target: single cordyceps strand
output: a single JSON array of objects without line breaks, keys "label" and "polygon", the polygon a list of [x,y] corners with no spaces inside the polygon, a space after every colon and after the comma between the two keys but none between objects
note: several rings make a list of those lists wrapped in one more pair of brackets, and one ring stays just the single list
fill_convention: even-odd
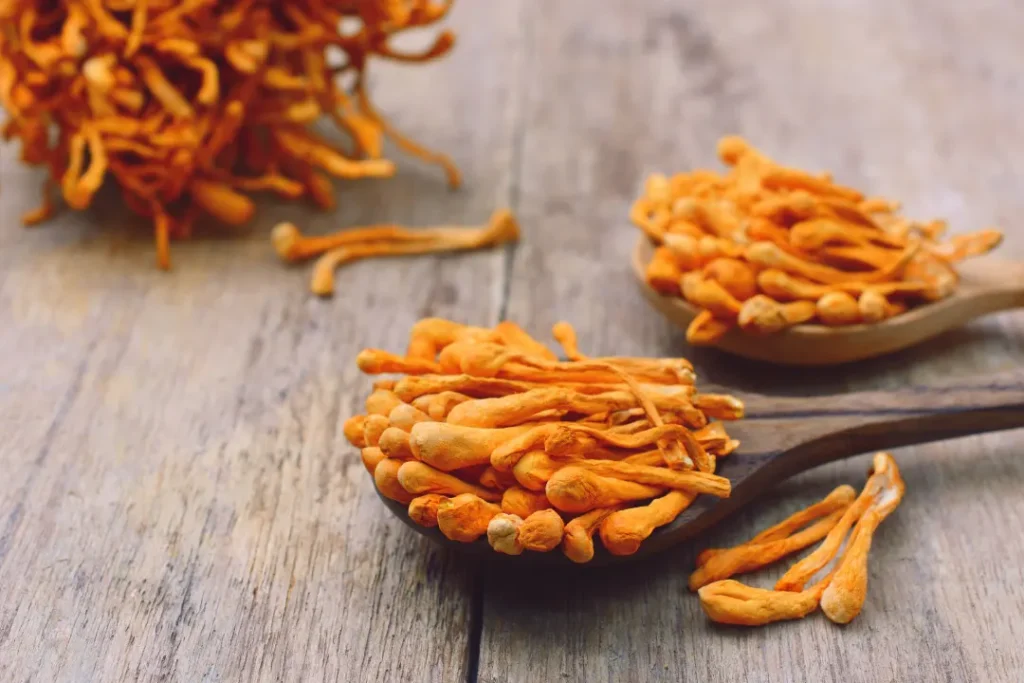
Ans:
[{"label": "single cordyceps strand", "polygon": [[356,363],[362,372],[373,375],[385,373],[430,374],[439,372],[441,368],[436,362],[429,360],[402,357],[383,351],[375,349],[364,349],[357,354]]},{"label": "single cordyceps strand", "polygon": [[488,329],[470,326],[441,318],[423,318],[413,325],[410,333],[406,356],[410,358],[420,358],[428,360],[436,360],[438,353],[446,346],[460,339],[489,338],[494,334]]},{"label": "single cordyceps strand", "polygon": [[553,506],[562,511],[572,514],[577,514],[601,507],[609,507],[625,502],[644,500],[657,496],[662,492],[663,488],[640,484],[597,475],[581,467],[567,466],[555,472],[546,484],[545,491]]},{"label": "single cordyceps strand", "polygon": [[363,437],[364,425],[366,419],[366,415],[357,415],[347,419],[343,425],[343,433],[350,444],[358,448],[362,448],[366,445]]},{"label": "single cordyceps strand", "polygon": [[539,413],[550,410],[569,410],[573,404],[573,392],[557,388],[534,389],[523,393],[498,398],[480,399],[465,402],[453,408],[447,419],[448,424],[482,428],[495,428],[517,424],[533,418]]},{"label": "single cordyceps strand", "polygon": [[363,421],[363,439],[365,446],[373,447],[378,446],[380,438],[384,431],[390,427],[390,423],[385,415],[375,414],[369,414]]},{"label": "single cordyceps strand", "polygon": [[512,474],[520,486],[531,491],[544,491],[548,481],[558,470],[569,464],[582,461],[582,457],[578,456],[566,459],[553,459],[543,451],[532,451],[525,454],[512,469]]},{"label": "single cordyceps strand", "polygon": [[410,460],[414,457],[410,445],[409,433],[401,429],[392,426],[384,430],[379,437],[377,445],[385,455],[387,457],[402,460]]},{"label": "single cordyceps strand", "polygon": [[314,266],[311,281],[311,292],[321,296],[331,295],[334,290],[334,271],[342,264],[370,257],[408,255],[478,249],[517,240],[519,236],[518,226],[509,212],[503,210],[495,213],[487,227],[476,229],[464,229],[450,236],[438,235],[423,240],[396,242],[378,241],[360,243],[332,248],[321,255]]},{"label": "single cordyceps strand", "polygon": [[480,378],[464,375],[455,375],[406,376],[397,382],[393,391],[402,401],[411,401],[421,396],[446,391],[458,392],[475,398],[484,397],[500,397],[535,388],[531,383],[489,378]]},{"label": "single cordyceps strand", "polygon": [[376,466],[386,457],[381,449],[375,446],[371,447],[368,446],[361,449],[361,459],[365,467],[371,476],[375,475]]},{"label": "single cordyceps strand", "polygon": [[687,491],[672,491],[646,505],[617,511],[607,517],[600,525],[600,534],[604,547],[613,555],[629,555],[637,552],[642,542],[647,539],[656,528],[670,523],[692,503],[697,494]]},{"label": "single cordyceps strand", "polygon": [[443,391],[436,394],[428,394],[417,398],[412,401],[413,406],[429,415],[434,421],[444,421],[450,411],[454,406],[467,400],[471,400],[469,396],[451,391]]},{"label": "single cordyceps strand", "polygon": [[827,325],[850,325],[861,321],[860,309],[857,300],[849,294],[839,291],[832,291],[819,298],[816,305],[818,320]]},{"label": "single cordyceps strand", "polygon": [[367,414],[385,416],[389,415],[392,410],[403,403],[402,399],[392,391],[385,389],[376,389],[365,399],[365,407]]},{"label": "single cordyceps strand", "polygon": [[686,334],[687,341],[693,345],[713,345],[721,339],[735,324],[731,321],[718,320],[710,311],[702,310],[691,322],[687,329]]},{"label": "single cordyceps strand", "polygon": [[792,592],[769,590],[751,587],[734,580],[726,579],[703,586],[698,592],[702,608],[711,620],[719,623],[746,626],[757,626],[779,621],[803,618],[817,609],[820,600],[814,591]]},{"label": "single cordyceps strand", "polygon": [[477,485],[466,482],[453,475],[435,469],[424,463],[416,461],[409,461],[403,463],[396,473],[398,481],[405,490],[413,494],[436,493],[455,496],[465,493],[471,493],[485,500],[496,502],[501,501],[501,494]]},{"label": "single cordyceps strand", "polygon": [[552,327],[552,335],[562,347],[565,354],[570,360],[582,360],[586,358],[578,349],[577,336],[574,327],[569,323],[561,320]]},{"label": "single cordyceps strand", "polygon": [[498,506],[470,493],[465,493],[445,500],[439,503],[437,517],[438,527],[445,536],[451,540],[461,542],[473,542],[486,533],[490,520],[502,512]]},{"label": "single cordyceps strand", "polygon": [[879,490],[871,504],[856,524],[843,557],[839,562],[830,581],[821,596],[821,607],[828,618],[835,623],[848,623],[860,613],[866,597],[867,585],[867,562],[873,534],[883,519],[896,508],[903,497],[905,486],[894,461],[890,455],[881,453],[875,456],[874,476],[879,478]]},{"label": "single cordyceps strand", "polygon": [[547,455],[544,451],[531,451],[523,456],[512,469],[512,473],[519,485],[528,490],[541,492],[545,491],[547,483],[556,472],[568,464],[575,462],[579,462],[581,458],[564,459],[556,460]]},{"label": "single cordyceps strand", "polygon": [[654,466],[613,461],[588,459],[573,463],[573,467],[579,467],[603,476],[665,488],[678,489],[725,498],[731,493],[731,485],[727,478],[701,471],[676,471]]},{"label": "single cordyceps strand", "polygon": [[585,448],[581,445],[585,438],[592,449],[599,445],[627,449],[636,449],[650,446],[661,439],[681,436],[687,429],[681,425],[664,425],[633,434],[622,435],[580,424],[559,422],[554,422],[537,426],[497,447],[491,452],[490,463],[500,470],[509,470],[529,451],[541,449],[553,457],[567,458],[574,454],[583,455]]},{"label": "single cordyceps strand", "polygon": [[810,301],[796,301],[788,303],[780,303],[763,294],[759,294],[744,302],[738,317],[738,325],[744,331],[753,334],[774,334],[798,324],[812,320],[817,313],[815,303]]},{"label": "single cordyceps strand", "polygon": [[388,417],[390,425],[406,432],[410,432],[414,425],[420,422],[426,422],[433,421],[430,416],[411,405],[403,403],[390,410]]},{"label": "single cordyceps strand", "polygon": [[402,461],[383,457],[377,464],[374,470],[374,479],[377,487],[382,495],[407,505],[415,496],[414,494],[420,492],[411,492],[401,484],[399,477],[400,467],[404,465]]},{"label": "single cordyceps strand", "polygon": [[661,294],[670,295],[678,295],[680,291],[679,281],[682,276],[682,272],[676,261],[672,251],[666,247],[658,247],[647,267],[645,276],[649,285]]},{"label": "single cordyceps strand", "polygon": [[420,422],[412,426],[410,433],[410,444],[415,457],[443,471],[450,471],[473,465],[492,464],[492,453],[506,444],[532,429],[534,425],[524,425],[495,429],[467,427],[441,422]]},{"label": "single cordyceps strand", "polygon": [[866,323],[877,323],[895,314],[894,307],[883,294],[876,290],[868,290],[864,291],[857,299],[857,305],[861,320]]},{"label": "single cordyceps strand", "polygon": [[[694,382],[693,367],[683,359],[598,358],[566,361],[550,360],[536,353],[527,353],[506,345],[500,340],[492,342],[477,340],[456,341],[442,349],[437,359],[444,373],[463,373],[479,377],[494,377],[547,384],[553,383],[576,384],[606,383],[625,384],[621,373],[627,373],[646,387],[658,387],[663,392],[668,385]],[[416,372],[414,366],[410,373]]]}]

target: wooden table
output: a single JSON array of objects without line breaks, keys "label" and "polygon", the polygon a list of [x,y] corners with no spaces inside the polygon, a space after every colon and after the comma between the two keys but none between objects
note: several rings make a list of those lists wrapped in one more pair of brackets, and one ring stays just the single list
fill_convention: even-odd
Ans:
[{"label": "wooden table", "polygon": [[[1024,6],[1013,2],[745,1],[544,2],[462,0],[451,17],[461,42],[452,58],[421,69],[380,65],[374,90],[382,107],[415,137],[452,152],[469,179],[463,192],[448,193],[438,172],[409,161],[395,180],[345,186],[338,215],[317,217],[296,205],[267,205],[251,237],[175,245],[173,273],[155,271],[150,242],[112,201],[27,232],[15,218],[36,203],[39,176],[18,166],[12,147],[2,148],[0,272],[0,671],[2,680],[685,681],[1019,681],[1024,674],[1024,539],[1024,468],[1019,431],[897,451],[908,497],[875,537],[867,605],[858,620],[841,629],[820,616],[751,631],[713,627],[685,586],[696,548],[740,541],[842,482],[862,482],[866,456],[815,471],[779,488],[693,545],[628,568],[520,576],[442,552],[386,514],[340,426],[368,391],[352,360],[365,345],[400,351],[411,323],[428,314],[488,325],[506,316],[542,336],[563,317],[577,324],[584,350],[601,354],[690,355],[706,381],[776,393],[815,394],[1012,370],[1024,359],[1024,320],[1018,314],[991,318],[904,354],[834,370],[780,370],[686,348],[682,335],[647,308],[630,277],[627,255],[635,235],[625,216],[644,172],[713,165],[716,137],[735,130],[789,164],[831,170],[844,182],[903,199],[909,215],[947,217],[956,231],[997,224],[1009,229],[1002,255],[1023,258],[1024,150]],[[308,269],[282,267],[268,246],[268,227],[285,216],[312,230],[389,219],[415,224],[482,221],[496,204],[513,206],[525,228],[523,242],[507,251],[360,263],[338,272],[338,296],[324,302],[307,294]],[[754,579],[766,586],[777,569]]]}]

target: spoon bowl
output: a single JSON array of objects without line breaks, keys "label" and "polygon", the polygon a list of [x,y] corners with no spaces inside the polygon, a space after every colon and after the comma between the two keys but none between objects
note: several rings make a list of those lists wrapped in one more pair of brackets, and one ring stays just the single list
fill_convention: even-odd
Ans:
[{"label": "spoon bowl", "polygon": [[[634,555],[616,556],[607,552],[595,537],[595,558],[584,567],[626,562],[657,553],[694,537],[789,477],[827,462],[863,453],[993,431],[1024,427],[1024,374],[1011,374],[999,377],[979,378],[943,386],[917,387],[891,392],[862,392],[826,397],[786,398],[736,394],[745,402],[748,418],[728,425],[729,434],[742,442],[739,450],[719,460],[718,474],[729,478],[733,489],[729,498],[719,499],[704,494],[671,523],[654,531]],[[405,505],[381,496],[388,508],[412,528],[434,541],[461,552],[487,556],[513,566],[545,566],[574,564],[558,550],[546,553],[525,552],[518,556],[498,555],[484,537],[472,543],[452,542],[437,529],[421,527],[410,520]]]},{"label": "spoon bowl", "polygon": [[[880,356],[910,347],[986,314],[1024,306],[1024,264],[985,258],[957,265],[960,281],[954,293],[945,299],[919,306],[879,323],[835,327],[815,324],[800,324],[775,335],[759,336],[747,334],[736,328],[729,331],[714,346],[741,357],[785,365],[820,366],[839,364]],[[680,297],[662,295],[646,283],[645,271],[655,247],[646,236],[641,235],[632,253],[632,267],[642,292],[649,303],[684,331],[700,310]]]}]

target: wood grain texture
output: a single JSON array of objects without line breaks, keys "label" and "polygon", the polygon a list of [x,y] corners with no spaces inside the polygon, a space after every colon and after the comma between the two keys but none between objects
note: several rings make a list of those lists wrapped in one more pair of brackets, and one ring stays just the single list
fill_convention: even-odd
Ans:
[{"label": "wood grain texture", "polygon": [[367,221],[479,223],[509,198],[518,4],[492,8],[468,1],[451,18],[463,40],[455,58],[424,67],[383,66],[371,72],[380,107],[407,133],[453,153],[471,180],[467,193],[449,193],[439,170],[404,159],[397,179],[342,187],[338,214],[322,217],[291,204],[268,206],[252,235],[234,241],[210,240],[174,246],[175,271],[167,275],[154,269],[150,237],[135,233],[114,201],[80,216],[65,213],[46,227],[24,232],[16,217],[37,201],[39,176],[18,167],[14,148],[2,147],[0,258],[0,655],[0,681],[417,680],[427,672],[441,680],[465,680],[469,664],[474,570],[410,533],[383,512],[362,464],[341,433],[340,422],[360,408],[370,383],[354,368],[354,355],[365,346],[400,348],[413,321],[431,313],[490,325],[498,320],[506,265],[502,251],[353,264],[339,272],[335,299],[320,301],[308,294],[309,267],[285,268],[269,248],[268,228],[286,215],[316,232]]},{"label": "wood grain texture", "polygon": [[[530,92],[526,113],[520,217],[533,231],[516,252],[508,316],[539,332],[563,317],[576,323],[584,352],[690,356],[706,382],[775,395],[814,396],[856,389],[885,389],[1017,368],[1024,359],[1024,329],[1019,314],[990,317],[908,351],[843,368],[781,369],[686,347],[682,334],[646,306],[629,273],[628,253],[637,235],[624,218],[643,174],[714,165],[714,142],[721,134],[739,132],[788,164],[833,171],[840,181],[902,199],[911,216],[947,216],[956,232],[998,223],[1010,232],[1001,257],[1024,258],[1024,235],[1017,223],[1024,201],[1014,189],[1024,178],[1016,152],[1024,136],[1018,112],[1024,93],[1015,75],[1024,11],[1010,3],[850,2],[705,3],[651,0],[633,3],[552,3],[530,13]],[[685,584],[699,548],[739,543],[841,483],[862,484],[869,456],[825,466],[790,481],[692,544],[634,566],[529,579],[496,569],[486,577],[479,680],[694,681],[1017,681],[1024,671],[1022,623],[1024,547],[1017,530],[1024,519],[1024,462],[1018,456],[1021,433],[1017,431],[896,450],[909,492],[900,509],[883,524],[872,547],[868,601],[861,616],[843,629],[818,616],[759,629],[721,628],[709,624]],[[787,563],[750,578],[768,587]]]}]

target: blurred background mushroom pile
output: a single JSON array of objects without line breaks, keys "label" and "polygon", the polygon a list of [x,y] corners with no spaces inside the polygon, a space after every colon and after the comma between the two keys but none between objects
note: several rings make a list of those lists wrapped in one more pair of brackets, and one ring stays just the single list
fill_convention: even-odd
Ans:
[{"label": "blurred background mushroom pile", "polygon": [[[382,157],[382,139],[388,137],[402,150],[443,167],[452,186],[459,184],[459,173],[448,158],[400,135],[375,108],[367,95],[366,70],[372,57],[415,63],[442,57],[453,47],[454,34],[442,30],[427,49],[417,53],[398,51],[390,42],[395,33],[435,25],[451,8],[448,0],[0,0],[0,101],[7,113],[3,137],[20,140],[22,161],[48,169],[40,208],[23,217],[27,224],[47,220],[61,203],[78,210],[87,207],[102,184],[113,177],[127,207],[153,221],[158,266],[170,267],[169,241],[189,237],[198,220],[208,217],[234,226],[248,222],[256,211],[250,193],[268,192],[287,198],[306,197],[326,210],[334,205],[332,178],[375,178],[393,175],[394,163]],[[310,125],[322,116],[329,117],[349,141],[340,145],[313,132]]]}]

